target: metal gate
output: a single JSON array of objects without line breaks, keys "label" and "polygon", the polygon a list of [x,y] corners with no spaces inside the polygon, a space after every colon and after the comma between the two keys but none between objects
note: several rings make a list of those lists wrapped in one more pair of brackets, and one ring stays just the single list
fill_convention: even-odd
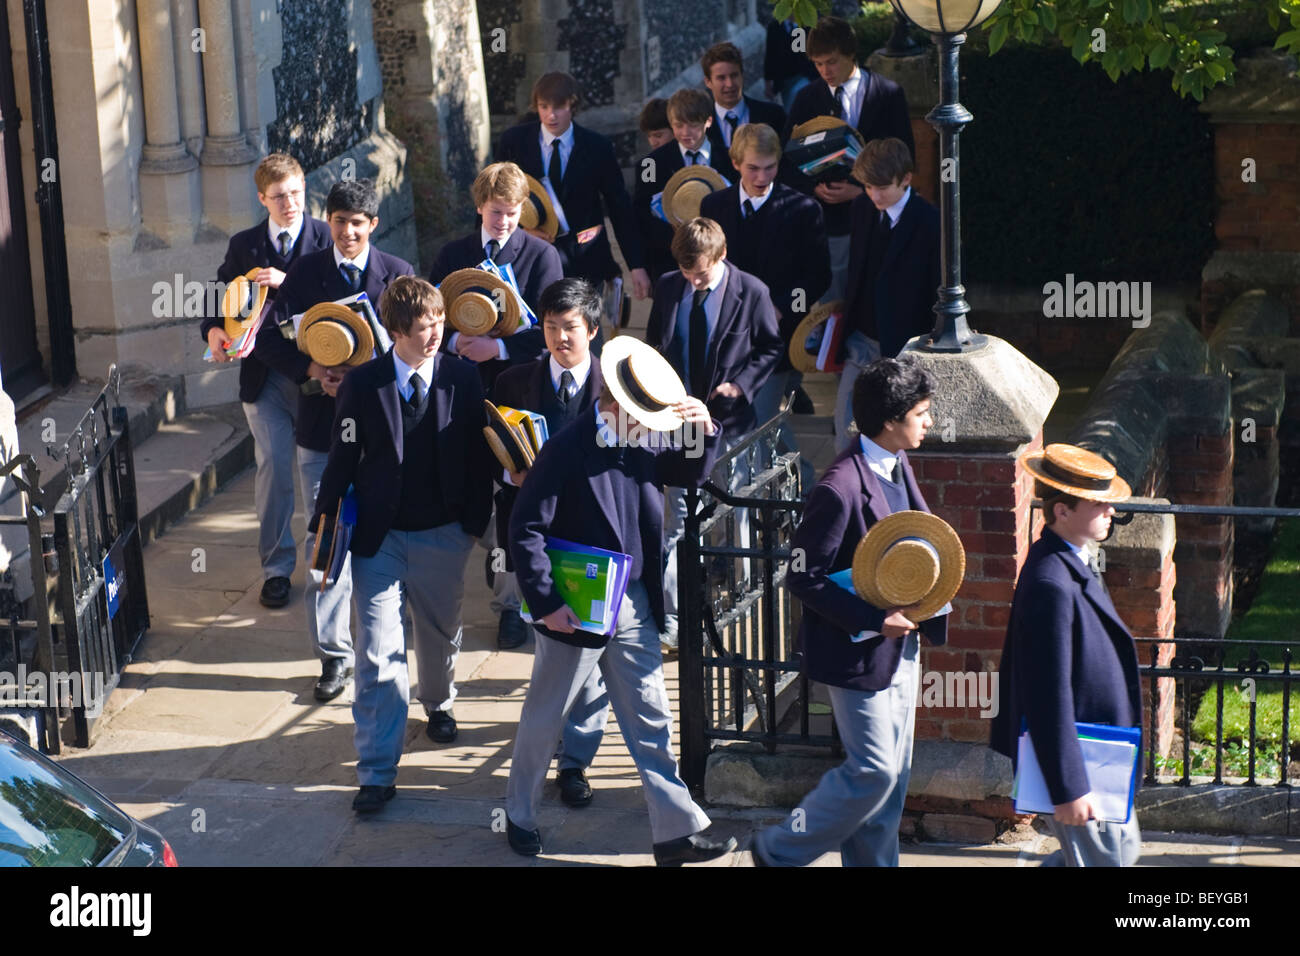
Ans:
[{"label": "metal gate", "polygon": [[[34,591],[32,618],[0,621],[0,633],[8,632],[13,658],[26,681],[18,681],[17,702],[0,699],[0,703],[33,706],[42,714],[42,750],[60,753],[60,719],[70,718],[75,745],[88,747],[93,726],[149,624],[134,469],[127,410],[120,404],[118,371],[112,366],[106,384],[62,446],[49,452],[64,463],[64,480],[56,487],[42,489],[39,469],[30,455],[19,455],[0,469],[17,483],[23,497],[23,516],[0,518],[0,523],[26,524],[30,546]],[[35,633],[34,647],[27,652],[21,636]]]},{"label": "metal gate", "polygon": [[[778,448],[780,429],[790,415],[788,400],[780,413],[720,458],[703,490],[686,489],[687,513],[683,537],[679,545],[679,673],[682,776],[692,790],[702,787],[708,754],[714,740],[746,740],[762,742],[771,753],[781,742],[836,746],[834,738],[809,735],[808,681],[801,673],[801,659],[794,645],[798,627],[798,603],[784,587],[792,536],[803,506],[798,452],[780,454]],[[737,467],[753,478],[731,495],[726,490]],[[747,541],[738,519],[747,512],[753,541]]]}]

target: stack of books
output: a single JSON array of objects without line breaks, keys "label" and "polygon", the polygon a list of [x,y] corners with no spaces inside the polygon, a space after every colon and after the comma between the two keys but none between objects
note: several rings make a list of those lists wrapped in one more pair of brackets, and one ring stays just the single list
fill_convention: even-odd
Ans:
[{"label": "stack of books", "polygon": [[477,268],[495,275],[508,285],[519,306],[520,314],[519,326],[515,331],[526,329],[539,324],[539,319],[524,299],[519,290],[517,281],[511,263],[496,263],[489,259],[484,259]]},{"label": "stack of books", "polygon": [[322,572],[319,590],[323,593],[337,581],[349,551],[357,517],[357,504],[354,492],[350,487],[347,493],[340,501],[335,515],[323,514],[317,532],[311,567]]},{"label": "stack of books", "polygon": [[[611,635],[617,624],[618,615],[626,589],[632,559],[630,555],[579,544],[547,536],[546,552],[551,561],[554,588],[581,623],[581,629],[600,635]],[[527,602],[523,600],[520,613],[523,620],[534,624],[534,619],[528,609]]]},{"label": "stack of books", "polygon": [[786,152],[789,159],[806,175],[820,182],[827,182],[848,179],[854,163],[864,146],[861,136],[854,128],[843,126],[821,131],[791,142]]},{"label": "stack of books", "polygon": [[[1101,821],[1127,824],[1132,814],[1139,770],[1140,726],[1132,728],[1077,722],[1076,732],[1094,805]],[[1012,792],[1016,812],[1052,814],[1055,809],[1028,730],[1022,730],[1018,745],[1017,773]]]}]

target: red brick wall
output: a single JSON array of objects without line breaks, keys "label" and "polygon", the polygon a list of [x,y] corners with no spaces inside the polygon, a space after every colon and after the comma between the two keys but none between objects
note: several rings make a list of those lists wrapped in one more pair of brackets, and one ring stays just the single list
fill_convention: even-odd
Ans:
[{"label": "red brick wall", "polygon": [[[1233,588],[1232,578],[1234,534],[1233,519],[1224,517],[1177,516],[1175,558],[1182,568],[1175,591],[1176,600],[1184,607],[1183,622],[1202,620],[1208,612],[1201,609],[1231,607]],[[1182,504],[1229,505],[1233,503],[1232,477],[1234,454],[1233,433],[1229,430],[1220,435],[1174,435],[1168,439],[1168,498]]]},{"label": "red brick wall", "polygon": [[[1220,204],[1214,225],[1220,248],[1227,250],[1300,252],[1300,137],[1294,124],[1217,124],[1215,128],[1215,163],[1216,195]],[[1246,158],[1255,160],[1255,183],[1243,182],[1243,162]]]}]

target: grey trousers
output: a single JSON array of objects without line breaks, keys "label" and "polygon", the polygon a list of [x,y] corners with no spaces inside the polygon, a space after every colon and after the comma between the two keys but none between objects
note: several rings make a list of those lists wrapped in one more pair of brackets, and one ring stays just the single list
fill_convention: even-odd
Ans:
[{"label": "grey trousers", "polygon": [[[346,556],[338,581],[324,592],[319,591],[322,574],[309,568],[317,535],[308,532],[304,547],[305,564],[308,568],[304,596],[308,633],[313,652],[322,660],[337,658],[343,660],[346,666],[353,666],[353,644],[351,632],[352,556]],[[307,515],[313,513],[321,479],[329,454],[297,446],[297,456]]]},{"label": "grey trousers", "polygon": [[454,671],[463,636],[462,605],[465,566],[475,541],[456,522],[417,532],[390,531],[373,557],[354,556],[353,579],[359,625],[356,642],[356,687],[353,708],[360,785],[392,785],[403,748],[410,694],[403,612],[403,595],[409,607],[412,638],[417,657],[418,698],[428,712],[450,709],[455,696]]},{"label": "grey trousers", "polygon": [[1083,826],[1061,824],[1051,816],[1047,817],[1049,827],[1060,843],[1061,848],[1044,862],[1043,866],[1094,867],[1119,867],[1135,865],[1141,853],[1141,836],[1135,812],[1126,824],[1106,823],[1090,820]]},{"label": "grey trousers", "polygon": [[764,861],[775,866],[802,866],[837,848],[844,866],[897,866],[899,858],[899,827],[910,775],[918,675],[918,636],[914,631],[905,637],[901,662],[889,687],[872,693],[829,686],[834,716],[847,755],[842,765],[824,774],[817,786],[782,823],[756,833],[755,846]]},{"label": "grey trousers", "polygon": [[259,527],[258,547],[264,578],[292,576],[296,562],[296,550],[292,529],[295,501],[294,425],[299,389],[288,377],[271,369],[256,402],[241,404],[254,441],[256,467],[254,495]]},{"label": "grey trousers", "polygon": [[839,299],[844,299],[847,293],[847,285],[851,237],[849,233],[841,236],[828,236],[828,248],[832,282],[820,302],[829,302]]},{"label": "grey trousers", "polygon": [[845,341],[847,356],[839,379],[834,416],[836,454],[847,448],[855,438],[849,427],[854,421],[852,402],[854,385],[865,367],[881,357],[879,342],[859,332],[851,332]]},{"label": "grey trousers", "polygon": [[572,708],[591,672],[597,668],[602,673],[613,709],[640,777],[649,811],[653,842],[662,843],[704,830],[711,821],[694,801],[680,776],[671,741],[673,719],[662,672],[662,653],[645,586],[638,580],[629,583],[614,635],[603,649],[575,647],[538,634],[532,674],[519,722],[507,786],[506,808],[510,821],[526,829],[537,829],[537,813],[547,769],[566,714]]}]

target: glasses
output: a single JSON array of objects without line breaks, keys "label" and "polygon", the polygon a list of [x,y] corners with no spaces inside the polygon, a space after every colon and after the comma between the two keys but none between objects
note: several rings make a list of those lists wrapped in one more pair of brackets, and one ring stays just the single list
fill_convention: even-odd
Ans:
[{"label": "glasses", "polygon": [[268,194],[264,197],[269,201],[279,204],[283,204],[291,200],[301,200],[304,195],[304,190],[294,190],[276,194]]}]

